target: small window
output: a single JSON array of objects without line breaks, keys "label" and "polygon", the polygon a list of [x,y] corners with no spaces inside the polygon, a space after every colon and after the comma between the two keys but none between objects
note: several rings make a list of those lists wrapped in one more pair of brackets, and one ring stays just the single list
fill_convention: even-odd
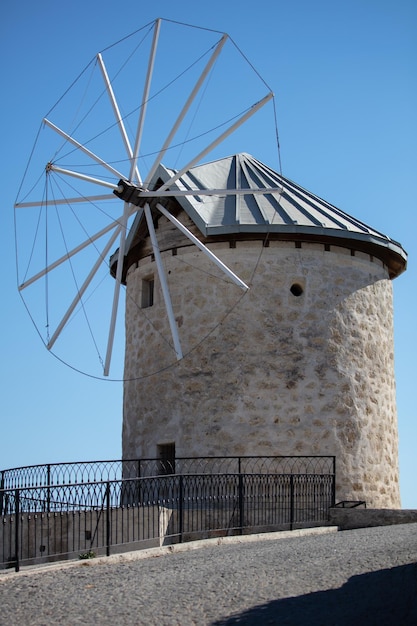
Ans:
[{"label": "small window", "polygon": [[142,295],[141,304],[142,308],[147,308],[153,306],[154,302],[154,280],[153,276],[142,280]]},{"label": "small window", "polygon": [[293,295],[297,297],[301,296],[303,293],[303,287],[299,283],[295,283],[291,285],[290,290]]},{"label": "small window", "polygon": [[170,443],[157,444],[157,455],[159,462],[159,474],[164,475],[175,474],[175,442]]}]

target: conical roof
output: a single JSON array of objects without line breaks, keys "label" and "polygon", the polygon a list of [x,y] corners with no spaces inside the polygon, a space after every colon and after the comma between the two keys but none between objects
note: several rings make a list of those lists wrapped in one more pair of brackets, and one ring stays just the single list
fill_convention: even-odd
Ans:
[{"label": "conical roof", "polygon": [[[267,189],[280,188],[279,192],[260,194],[228,195],[199,195],[177,196],[176,200],[196,225],[204,238],[243,238],[264,233],[275,239],[288,239],[302,241],[313,241],[348,247],[370,253],[385,262],[392,278],[400,274],[406,268],[407,254],[400,244],[289,180],[245,152],[191,168],[169,187],[175,198],[175,190]],[[177,172],[160,165],[149,188],[156,188],[168,182]],[[138,224],[134,224],[129,240],[133,242]]]}]

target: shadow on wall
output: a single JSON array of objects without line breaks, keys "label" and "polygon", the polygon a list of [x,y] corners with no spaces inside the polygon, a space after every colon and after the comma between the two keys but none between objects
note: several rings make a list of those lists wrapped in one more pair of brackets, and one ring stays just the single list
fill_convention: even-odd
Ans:
[{"label": "shadow on wall", "polygon": [[252,608],[240,614],[214,622],[213,626],[232,626],[236,624],[243,626],[271,625],[288,626],[351,626],[355,624],[365,624],[369,626],[417,626],[417,564],[410,564],[351,577],[342,587],[291,598],[276,600]]}]

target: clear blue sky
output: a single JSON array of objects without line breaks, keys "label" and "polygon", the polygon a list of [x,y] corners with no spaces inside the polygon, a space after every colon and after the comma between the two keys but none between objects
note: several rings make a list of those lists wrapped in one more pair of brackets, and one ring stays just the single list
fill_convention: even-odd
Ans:
[{"label": "clear blue sky", "polygon": [[[122,383],[96,380],[73,371],[48,354],[36,334],[17,292],[14,256],[13,204],[40,121],[82,68],[102,49],[159,16],[229,33],[276,93],[283,174],[306,188],[400,242],[409,254],[409,270],[394,282],[395,330],[395,353],[400,444],[400,467],[402,502],[404,508],[417,508],[417,412],[413,386],[416,380],[417,330],[416,249],[417,216],[414,184],[417,170],[417,4],[412,0],[353,0],[349,2],[295,0],[290,3],[262,0],[255,3],[236,1],[138,3],[130,0],[116,4],[107,0],[64,3],[24,0],[18,3],[4,2],[0,10],[0,50],[2,85],[1,111],[2,165],[1,245],[3,264],[1,323],[1,399],[0,468],[39,463],[121,457]],[[254,155],[268,161],[268,149]],[[277,165],[271,152],[271,167]]]}]

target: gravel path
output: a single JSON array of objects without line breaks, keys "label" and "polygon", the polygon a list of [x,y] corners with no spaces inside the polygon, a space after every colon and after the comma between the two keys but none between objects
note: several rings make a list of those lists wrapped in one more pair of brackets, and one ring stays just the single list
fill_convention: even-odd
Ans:
[{"label": "gravel path", "polygon": [[132,625],[184,626],[193,625],[231,626],[236,625],[293,625],[405,626],[417,624],[417,523],[325,534],[261,540],[219,545],[201,542],[199,548],[145,559],[126,555],[50,567],[43,567],[0,574],[0,624],[38,626],[92,624],[99,626]]}]

